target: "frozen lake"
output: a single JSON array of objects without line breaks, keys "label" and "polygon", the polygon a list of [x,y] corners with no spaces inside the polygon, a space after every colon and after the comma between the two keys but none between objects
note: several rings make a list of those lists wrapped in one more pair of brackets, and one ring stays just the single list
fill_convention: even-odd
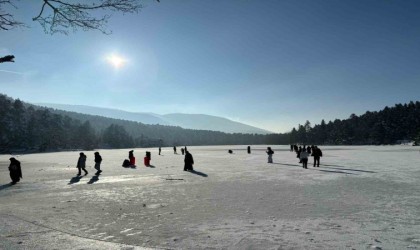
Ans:
[{"label": "frozen lake", "polygon": [[[178,155],[174,154],[172,148],[162,148],[162,155],[158,156],[157,149],[133,149],[138,162],[135,169],[121,167],[122,161],[127,158],[129,149],[119,150],[100,150],[103,160],[102,166],[103,172],[98,179],[94,177],[93,151],[85,151],[89,174],[80,179],[74,178],[77,173],[76,164],[80,152],[66,152],[22,155],[15,156],[22,164],[23,180],[15,186],[11,186],[8,169],[10,155],[0,155],[0,249],[135,249],[139,248],[180,249],[420,249],[420,152],[418,147],[400,146],[324,146],[320,168],[312,168],[313,158],[309,160],[307,171],[301,167],[295,154],[289,151],[289,146],[274,146],[273,164],[268,164],[264,146],[252,146],[252,154],[246,154],[246,146],[205,146],[199,147],[187,147],[194,157],[196,173],[183,172],[183,158],[178,147]],[[142,163],[146,150],[152,152],[152,167],[144,167]],[[234,154],[228,154],[228,149],[232,149]]]}]

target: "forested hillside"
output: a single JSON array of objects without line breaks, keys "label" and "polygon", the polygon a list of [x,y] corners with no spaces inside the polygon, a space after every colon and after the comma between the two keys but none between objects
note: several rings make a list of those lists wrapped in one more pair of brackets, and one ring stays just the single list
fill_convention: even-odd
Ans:
[{"label": "forested hillside", "polygon": [[297,130],[294,127],[290,134],[291,143],[313,144],[348,145],[366,145],[395,144],[402,140],[415,140],[420,143],[420,101],[404,104],[398,104],[391,108],[387,107],[381,111],[377,112],[367,112],[360,116],[353,114],[346,120],[337,120],[326,123],[323,119],[321,124],[317,125],[312,128],[308,120],[304,125],[299,125]]},{"label": "forested hillside", "polygon": [[230,134],[219,132],[201,130],[183,129],[179,127],[156,125],[147,125],[136,122],[121,120],[57,110],[43,108],[12,99],[4,95],[0,95],[0,152],[32,151],[36,152],[75,149],[114,148],[144,147],[184,145],[213,145],[266,144],[287,144],[289,139],[287,134],[258,135],[254,134]]},{"label": "forested hillside", "polygon": [[263,135],[257,134],[233,134],[202,130],[183,129],[179,127],[159,125],[146,125],[141,123],[44,108],[24,103],[19,100],[15,100],[4,95],[0,95],[0,153],[6,153],[24,151],[38,152],[77,149],[112,148],[118,148],[196,145],[240,145],[265,144],[274,145],[291,143],[295,144],[338,145],[394,144],[401,140],[415,140],[420,143],[420,102],[411,102],[407,104],[398,104],[391,108],[387,107],[383,110],[378,112],[367,112],[361,116],[351,115],[349,119],[331,121],[327,123],[323,121],[318,125],[312,127],[309,121],[288,133]]}]

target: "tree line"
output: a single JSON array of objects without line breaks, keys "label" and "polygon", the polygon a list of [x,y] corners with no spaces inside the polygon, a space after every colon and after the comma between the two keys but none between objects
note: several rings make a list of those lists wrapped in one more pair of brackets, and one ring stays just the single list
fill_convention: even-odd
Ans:
[{"label": "tree line", "polygon": [[231,134],[214,131],[186,129],[174,126],[156,125],[148,125],[137,122],[83,114],[41,107],[25,103],[16,98],[16,100],[0,94],[0,153],[23,152],[38,152],[79,149],[88,150],[96,148],[121,148],[170,146],[197,145],[232,145],[255,144],[287,144],[289,139],[286,134],[276,134],[268,135],[235,133]]},{"label": "tree line", "polygon": [[401,143],[403,141],[415,141],[418,145],[420,142],[420,101],[412,101],[407,104],[397,104],[393,107],[386,107],[382,110],[377,112],[367,112],[360,116],[353,114],[347,119],[343,120],[336,119],[327,123],[322,119],[321,124],[311,127],[309,120],[304,124],[292,129],[290,133],[290,139],[291,143],[309,144],[348,145],[377,145]]},{"label": "tree line", "polygon": [[87,150],[98,148],[121,148],[170,146],[223,145],[255,145],[259,144],[278,145],[292,144],[339,145],[393,144],[401,140],[415,140],[420,143],[420,102],[405,104],[398,104],[391,108],[387,107],[383,110],[378,112],[367,112],[360,116],[352,114],[349,119],[326,122],[322,120],[321,124],[312,127],[309,121],[288,133],[271,134],[265,135],[258,134],[226,133],[214,131],[186,129],[174,126],[158,125],[149,125],[136,122],[77,113],[41,107],[25,103],[0,94],[0,153],[23,152],[37,152],[80,149]]}]

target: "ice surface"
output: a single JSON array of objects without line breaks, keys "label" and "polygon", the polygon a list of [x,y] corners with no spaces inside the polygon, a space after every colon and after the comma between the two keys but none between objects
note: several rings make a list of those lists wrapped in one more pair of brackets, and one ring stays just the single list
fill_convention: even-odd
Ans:
[{"label": "ice surface", "polygon": [[[121,167],[122,161],[127,158],[129,149],[119,150],[99,150],[103,158],[102,173],[98,178],[94,177],[93,151],[85,151],[89,174],[75,181],[78,152],[67,152],[19,155],[14,155],[22,164],[23,180],[12,187],[7,169],[10,155],[0,155],[0,248],[11,249],[130,249],[141,248],[190,249],[420,249],[420,148],[404,146],[324,146],[320,168],[312,168],[312,158],[308,162],[309,169],[305,170],[299,164],[295,154],[289,151],[289,146],[274,146],[273,164],[267,164],[266,146],[252,146],[252,154],[246,154],[246,146],[218,146],[188,147],[195,160],[195,173],[183,172],[183,155],[173,153],[172,148],[162,148],[162,156],[157,155],[157,149],[134,149],[135,156],[140,160],[148,150],[152,152],[152,168],[139,165],[134,169]],[[234,154],[228,154],[228,149],[232,149]]]}]

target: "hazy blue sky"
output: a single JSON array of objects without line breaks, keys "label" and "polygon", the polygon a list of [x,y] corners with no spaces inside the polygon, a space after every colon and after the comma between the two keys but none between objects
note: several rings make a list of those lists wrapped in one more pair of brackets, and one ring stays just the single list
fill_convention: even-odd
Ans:
[{"label": "hazy blue sky", "polygon": [[[277,132],[285,132],[307,120],[314,124],[320,123],[321,119],[330,120],[348,118],[351,113],[361,114],[368,110],[378,110],[384,107],[420,99],[420,1],[318,0],[263,1],[259,0],[216,1],[188,0],[161,0],[161,3],[145,1],[146,7],[137,15],[114,15],[109,24],[113,35],[105,35],[95,31],[50,36],[44,33],[39,25],[31,20],[39,11],[41,0],[19,1],[19,8],[15,13],[30,24],[31,28],[0,32],[0,55],[14,54],[17,62],[0,64],[0,92],[28,102],[44,102],[88,105],[115,108],[136,112],[173,113],[200,113],[221,116]],[[112,53],[119,54],[127,60],[123,68],[115,69],[104,59]]]}]

